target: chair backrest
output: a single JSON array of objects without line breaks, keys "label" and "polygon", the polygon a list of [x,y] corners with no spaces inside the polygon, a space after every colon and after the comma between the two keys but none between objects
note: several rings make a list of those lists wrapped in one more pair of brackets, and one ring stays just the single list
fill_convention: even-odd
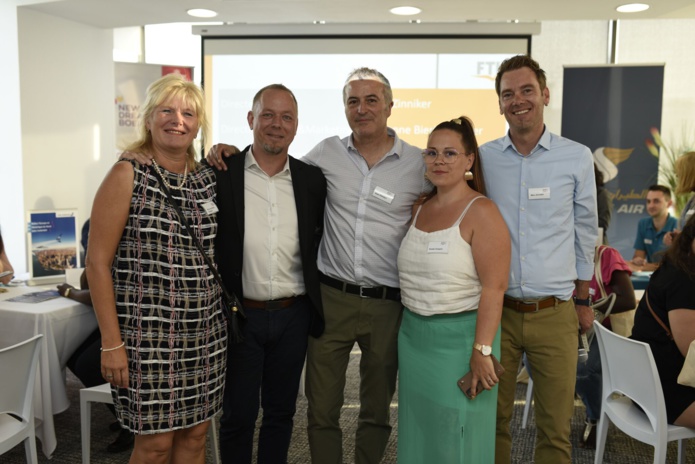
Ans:
[{"label": "chair backrest", "polygon": [[664,396],[655,362],[650,348],[648,344],[623,337],[607,329],[595,321],[594,326],[599,346],[603,375],[603,385],[602,400],[608,398],[614,393],[621,393],[639,405],[647,416],[655,430],[666,426],[666,412]]},{"label": "chair backrest", "polygon": [[0,350],[0,365],[2,369],[0,377],[0,413],[13,413],[26,421],[30,419],[32,412],[31,408],[34,391],[34,384],[36,375],[39,352],[43,335],[39,334],[23,342]]}]

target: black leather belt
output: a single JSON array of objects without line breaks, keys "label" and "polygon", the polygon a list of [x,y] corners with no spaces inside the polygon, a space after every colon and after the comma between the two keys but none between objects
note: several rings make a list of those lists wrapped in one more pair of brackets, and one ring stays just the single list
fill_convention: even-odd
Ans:
[{"label": "black leather belt", "polygon": [[556,302],[562,301],[552,297],[543,298],[539,300],[526,301],[504,295],[504,307],[508,307],[517,311],[525,313],[536,312],[540,310],[555,306]]},{"label": "black leather belt", "polygon": [[283,309],[288,307],[295,303],[301,297],[288,297],[290,298],[285,298],[265,301],[261,301],[244,298],[242,302],[243,307],[246,307],[256,309],[261,309],[269,311],[273,311]]},{"label": "black leather belt", "polygon": [[401,302],[401,293],[399,288],[396,288],[384,286],[373,287],[361,286],[344,282],[321,273],[320,276],[320,282],[331,287],[342,291],[346,293],[357,295],[363,298],[384,299]]}]

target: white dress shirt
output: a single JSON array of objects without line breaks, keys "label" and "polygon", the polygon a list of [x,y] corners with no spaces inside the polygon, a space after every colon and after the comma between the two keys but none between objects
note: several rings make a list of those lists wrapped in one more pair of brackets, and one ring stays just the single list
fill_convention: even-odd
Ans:
[{"label": "white dress shirt", "polygon": [[299,244],[297,213],[288,158],[282,171],[271,177],[266,174],[257,163],[250,148],[245,159],[244,176],[245,203],[244,207],[245,223],[242,280],[245,298],[262,301],[291,297],[304,294],[305,290]]}]

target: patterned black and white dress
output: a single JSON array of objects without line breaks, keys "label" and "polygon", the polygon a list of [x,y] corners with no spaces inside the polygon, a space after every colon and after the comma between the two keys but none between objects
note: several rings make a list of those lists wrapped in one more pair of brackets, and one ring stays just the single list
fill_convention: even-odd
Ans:
[{"label": "patterned black and white dress", "polygon": [[[129,217],[118,247],[112,269],[119,324],[128,355],[129,388],[112,388],[117,414],[122,425],[137,434],[151,434],[187,428],[208,420],[221,409],[226,366],[227,330],[221,307],[221,291],[201,256],[160,187],[152,168],[131,161],[135,174]],[[217,230],[216,207],[216,184],[213,170],[199,165],[187,178],[183,188],[171,190],[206,252],[213,259],[213,245]],[[161,169],[171,185],[176,186],[181,176]]]}]

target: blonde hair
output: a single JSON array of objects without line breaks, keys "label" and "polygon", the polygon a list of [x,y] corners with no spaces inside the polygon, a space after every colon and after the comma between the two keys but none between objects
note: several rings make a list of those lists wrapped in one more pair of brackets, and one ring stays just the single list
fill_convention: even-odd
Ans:
[{"label": "blonde hair", "polygon": [[[192,106],[198,119],[197,131],[201,130],[202,146],[205,142],[205,135],[209,133],[210,123],[205,106],[205,101],[202,89],[194,83],[187,80],[179,74],[168,74],[155,81],[148,86],[145,101],[141,109],[138,122],[138,139],[125,148],[125,151],[140,152],[152,150],[152,136],[146,125],[158,106],[173,99],[181,99],[184,104]],[[187,150],[187,159],[190,169],[195,165],[196,155],[195,143],[191,143]]]},{"label": "blonde hair", "polygon": [[695,152],[688,152],[677,158],[675,165],[675,170],[678,181],[676,189],[676,194],[683,194],[695,191]]}]

